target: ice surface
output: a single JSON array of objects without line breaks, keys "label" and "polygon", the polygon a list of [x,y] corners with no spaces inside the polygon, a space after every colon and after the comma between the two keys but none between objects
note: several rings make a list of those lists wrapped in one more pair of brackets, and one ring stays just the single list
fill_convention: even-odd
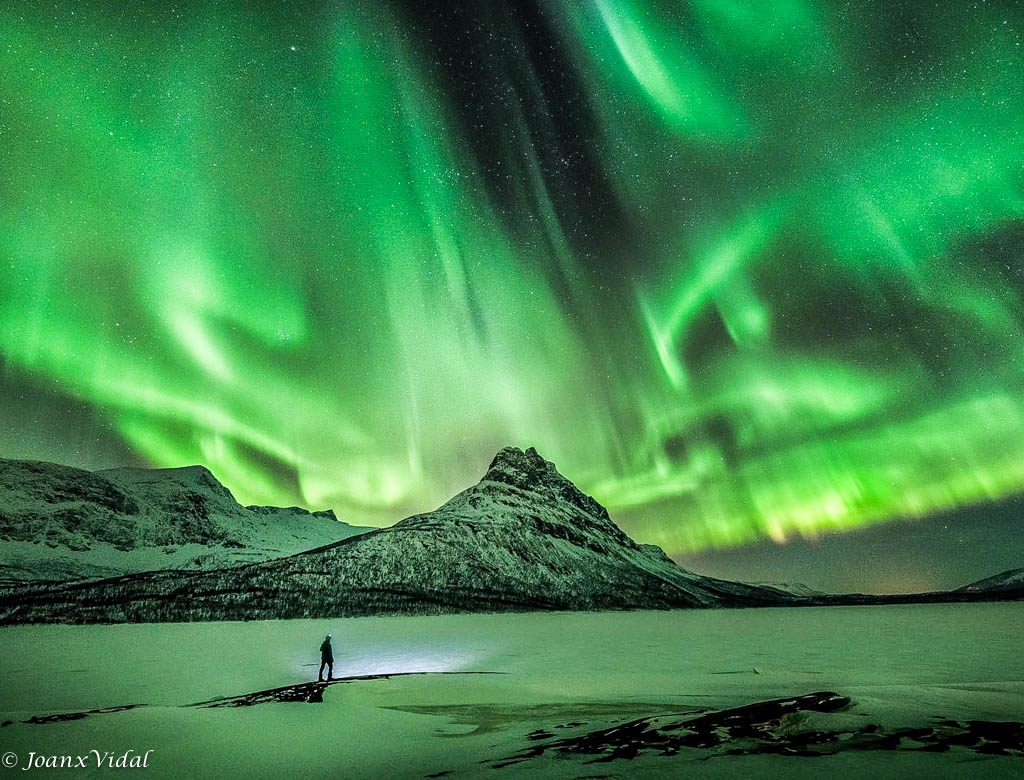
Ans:
[{"label": "ice surface", "polygon": [[[154,749],[146,774],[151,777],[211,776],[416,777],[451,771],[451,777],[695,776],[700,777],[1001,777],[1024,776],[1024,757],[983,755],[963,747],[942,753],[884,750],[851,751],[828,757],[730,756],[692,748],[672,757],[645,753],[631,761],[585,764],[589,756],[544,756],[495,771],[492,764],[533,744],[526,735],[540,728],[563,736],[643,717],[729,707],[826,690],[851,698],[851,706],[840,713],[793,719],[785,728],[925,727],[939,719],[1005,721],[1024,720],[1024,603],[570,614],[556,613],[112,626],[19,626],[0,629],[2,720],[15,722],[0,730],[0,752],[58,754]],[[235,709],[199,709],[180,706],[316,678],[319,643],[326,632],[334,635],[336,676],[433,671],[502,672],[496,675],[423,675],[336,685],[327,689],[323,704],[275,703]],[[30,716],[140,703],[143,708],[46,725],[22,724]]]}]

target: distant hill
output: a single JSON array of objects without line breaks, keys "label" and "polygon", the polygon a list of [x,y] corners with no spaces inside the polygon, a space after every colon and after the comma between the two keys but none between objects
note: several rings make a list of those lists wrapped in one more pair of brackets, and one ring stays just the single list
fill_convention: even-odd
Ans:
[{"label": "distant hill", "polygon": [[817,594],[806,597],[801,603],[808,606],[913,604],[1024,600],[1024,569],[1014,569],[953,590],[918,593],[886,595],[866,594]]},{"label": "distant hill", "polygon": [[1018,594],[1018,597],[1024,598],[1024,568],[1019,568],[1006,571],[999,574],[967,585],[957,589],[957,592],[986,594]]},{"label": "distant hill", "polygon": [[214,568],[286,555],[342,539],[367,530],[338,522],[332,511],[312,512],[299,508],[245,507],[202,465],[172,469],[115,469],[93,472],[51,463],[0,459],[0,581],[96,579],[136,571],[170,568]]},{"label": "distant hill", "polygon": [[761,582],[763,583],[754,583],[760,587],[779,591],[783,593],[801,598],[812,598],[825,595],[823,592],[813,589],[802,583]]},{"label": "distant hill", "polygon": [[605,508],[575,486],[532,449],[505,448],[497,454],[481,481],[432,512],[410,517],[389,528],[377,530],[286,558],[209,572],[164,571],[54,588],[28,588],[0,599],[0,622],[118,622],[300,618],[479,611],[576,610],[782,605],[800,600],[784,592],[703,577],[683,570],[654,545],[637,545],[611,521]]}]

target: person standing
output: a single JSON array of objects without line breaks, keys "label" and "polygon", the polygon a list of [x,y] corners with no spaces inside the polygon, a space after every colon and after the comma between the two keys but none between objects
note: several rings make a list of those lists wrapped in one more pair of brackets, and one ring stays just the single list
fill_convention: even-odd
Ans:
[{"label": "person standing", "polygon": [[320,647],[321,659],[321,663],[318,676],[318,681],[323,681],[323,673],[325,665],[328,669],[328,674],[327,681],[333,680],[333,651],[331,641],[331,635],[328,634]]}]

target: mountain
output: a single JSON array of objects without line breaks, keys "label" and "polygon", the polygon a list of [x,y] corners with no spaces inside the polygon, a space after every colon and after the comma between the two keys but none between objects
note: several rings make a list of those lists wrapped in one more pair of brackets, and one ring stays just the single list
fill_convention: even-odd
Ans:
[{"label": "mountain", "polygon": [[51,463],[0,459],[0,581],[61,580],[107,577],[128,572],[170,568],[218,568],[232,564],[283,556],[338,540],[366,530],[338,522],[332,511],[312,512],[299,508],[245,507],[202,465],[172,469],[115,469],[93,472]]},{"label": "mountain", "polygon": [[432,512],[413,516],[388,527],[285,558],[214,571],[194,572],[166,571],[129,575],[98,582],[22,589],[0,598],[0,622],[114,622],[312,618],[391,614],[419,614],[478,611],[577,610],[780,605],[800,600],[786,593],[698,576],[680,568],[657,547],[635,543],[613,523],[604,507],[582,492],[532,449],[505,448],[497,454],[481,481]]},{"label": "mountain", "polygon": [[995,594],[1008,595],[1017,594],[1017,598],[1024,598],[1024,568],[1005,571],[994,576],[961,587],[955,592],[985,594]]},{"label": "mountain", "polygon": [[890,595],[878,594],[829,594],[819,593],[803,598],[801,604],[805,606],[883,605],[1007,601],[1024,600],[1024,569],[1014,569],[952,590]]},{"label": "mountain", "polygon": [[822,592],[801,583],[765,582],[755,583],[758,587],[779,591],[786,594],[800,598],[813,598],[826,595]]}]

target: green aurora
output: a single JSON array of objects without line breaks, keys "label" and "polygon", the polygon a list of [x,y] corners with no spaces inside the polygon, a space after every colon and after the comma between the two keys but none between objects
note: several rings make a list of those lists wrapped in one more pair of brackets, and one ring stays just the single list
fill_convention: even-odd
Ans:
[{"label": "green aurora", "polygon": [[[477,478],[500,445],[536,446],[638,538],[678,554],[919,517],[1024,492],[1024,21],[1017,3],[886,4],[780,0],[540,4],[524,17],[499,0],[470,5],[431,27],[413,4],[364,1],[277,8],[235,3],[4,3],[0,15],[0,374],[88,406],[141,460],[161,467],[203,462],[244,502],[335,508],[342,520],[380,525],[435,507]],[[50,459],[75,462],[55,434]]]}]

